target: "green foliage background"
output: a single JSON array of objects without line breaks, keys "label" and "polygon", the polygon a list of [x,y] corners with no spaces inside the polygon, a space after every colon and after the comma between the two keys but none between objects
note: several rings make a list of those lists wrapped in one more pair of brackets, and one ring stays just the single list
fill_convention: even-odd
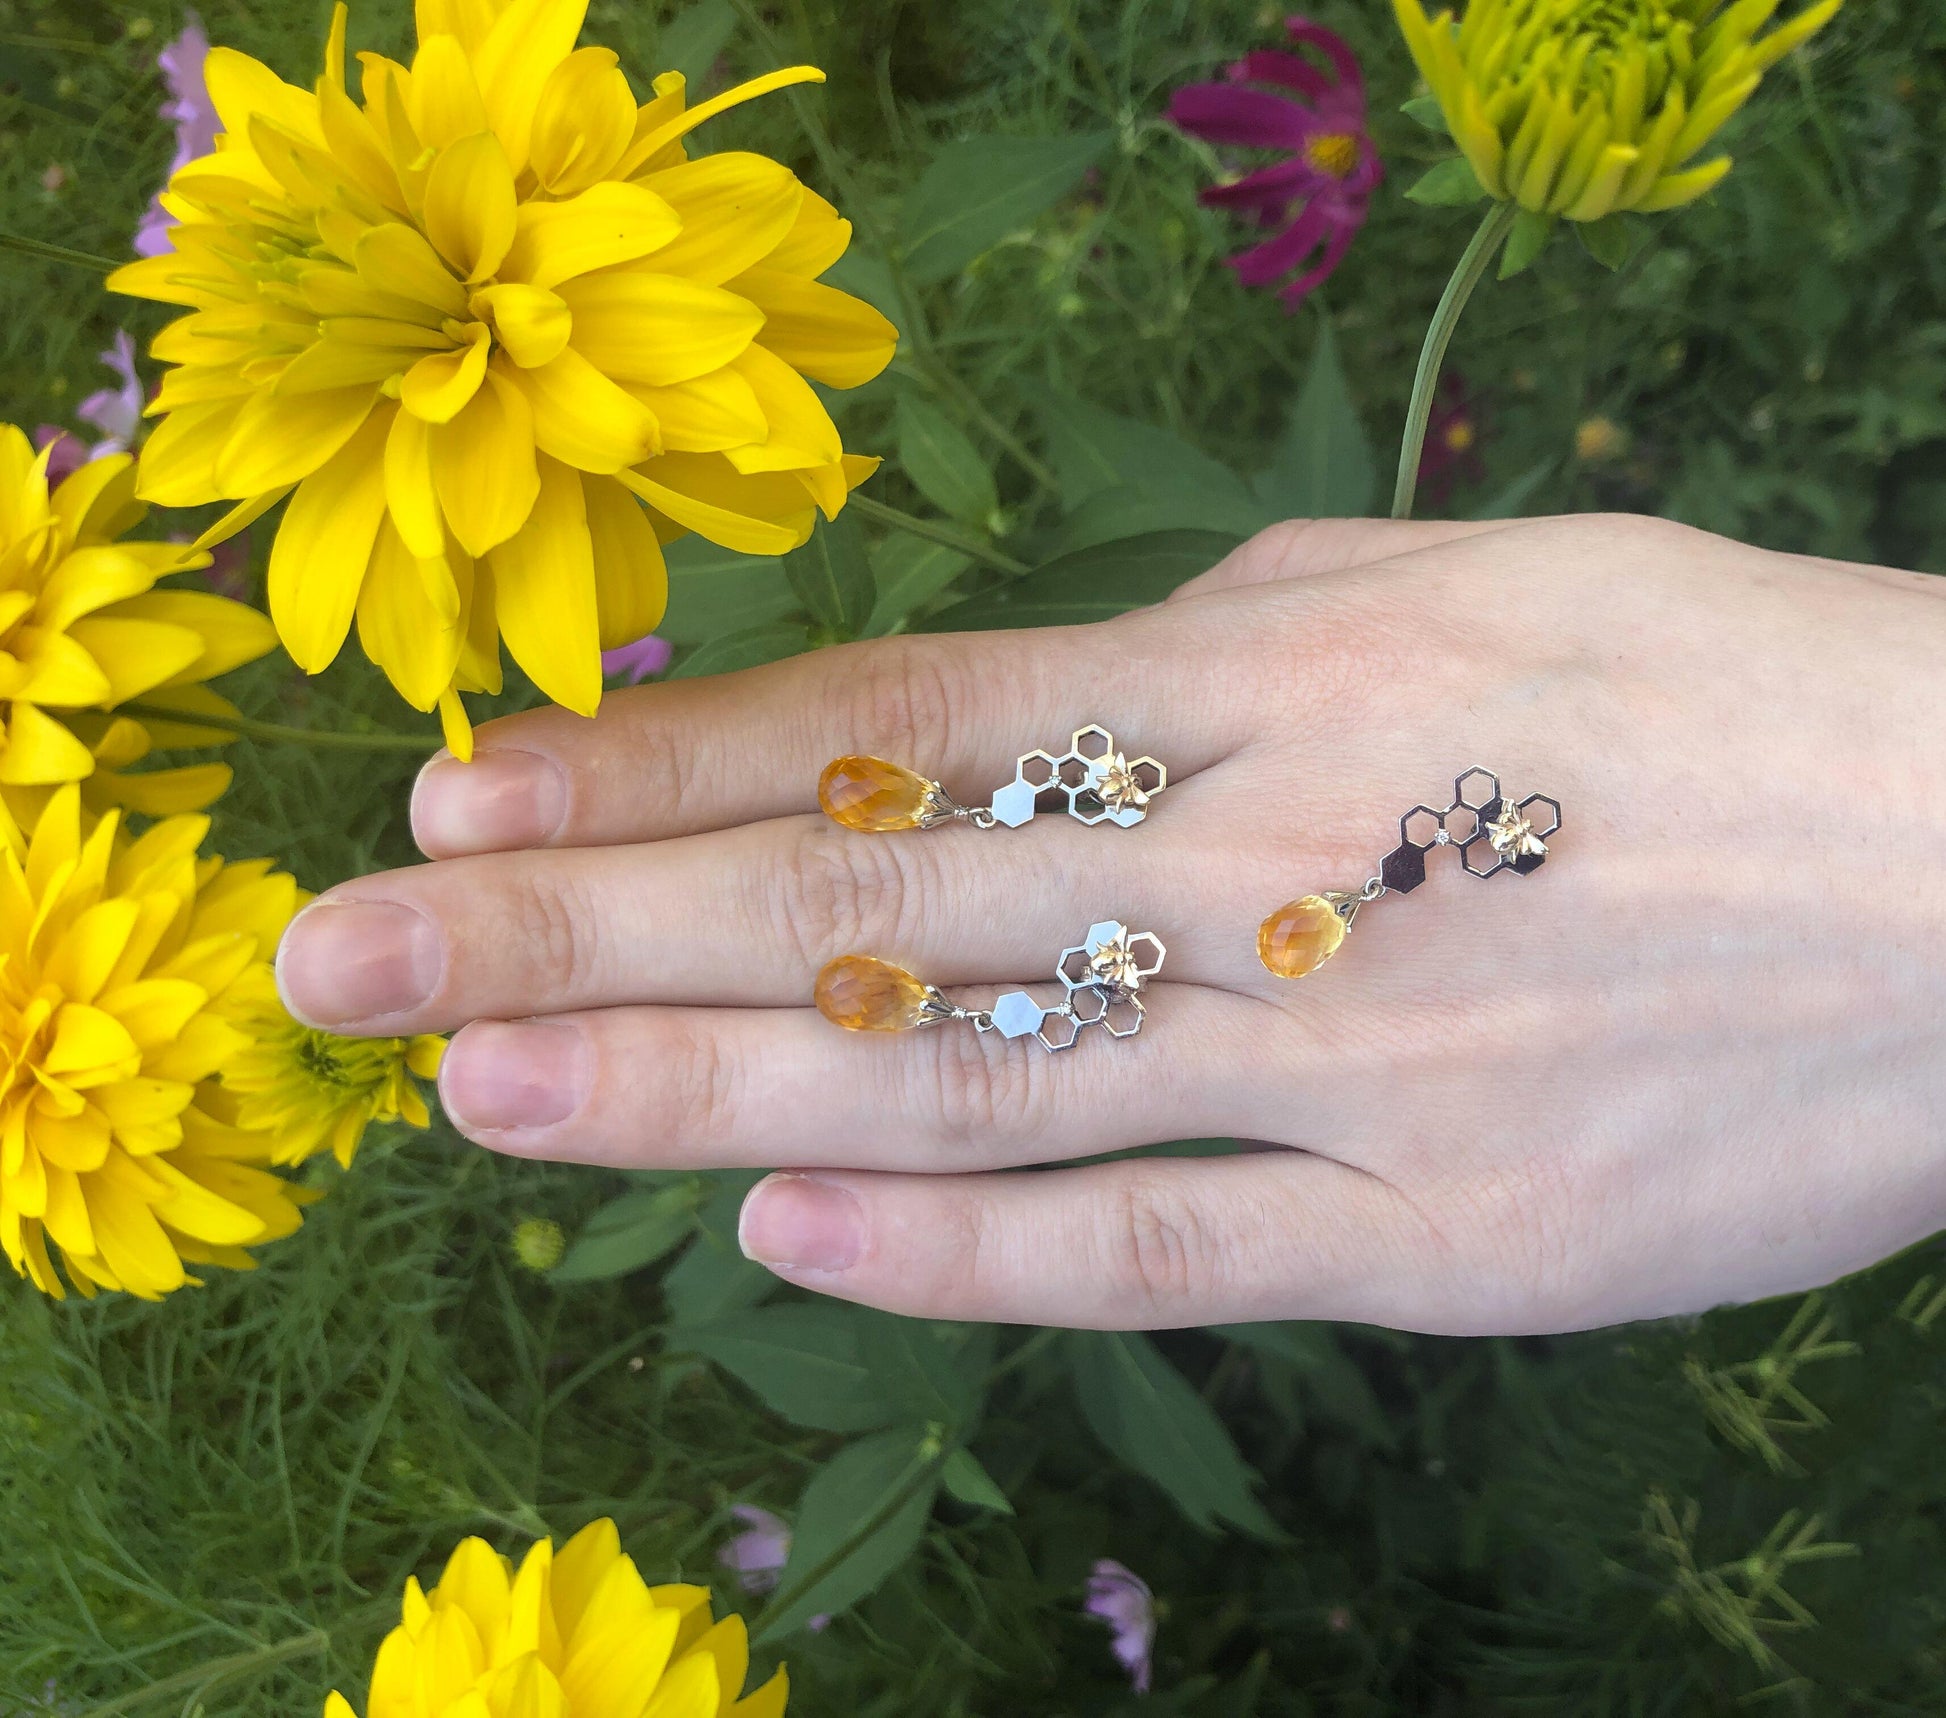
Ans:
[{"label": "green foliage background", "polygon": [[[611,1512],[650,1578],[711,1578],[734,1500],[797,1515],[801,1544],[759,1656],[790,1658],[797,1714],[1194,1714],[1944,1712],[1946,1275],[1934,1245],[1808,1300],[1561,1340],[1463,1343],[1292,1325],[1136,1339],[914,1326],[780,1297],[728,1242],[738,1178],[620,1177],[494,1159],[439,1129],[377,1140],[259,1271],[161,1304],[49,1305],[18,1286],[0,1298],[0,1712],[308,1713],[334,1683],[356,1697],[402,1581],[475,1531],[506,1547]],[[1170,89],[1271,36],[1278,13],[1229,0],[795,0],[764,13],[769,45],[722,0],[677,13],[596,0],[589,26],[639,77],[672,62],[712,87],[783,52],[830,67],[824,91],[739,111],[705,135],[781,153],[862,223],[844,283],[897,307],[908,338],[896,372],[842,402],[848,442],[897,456],[870,491],[1031,566],[1067,553],[1061,599],[1128,603],[1276,512],[1367,497],[1394,436],[1419,335],[1471,217],[1399,196],[1441,142],[1395,111],[1413,85],[1382,7],[1332,0],[1317,8],[1362,54],[1390,178],[1346,264],[1305,316],[1239,290],[1220,261],[1239,237],[1194,202],[1214,163],[1159,120]],[[1809,54],[1783,66],[1727,139],[1741,164],[1711,203],[1644,225],[1630,263],[1610,275],[1570,242],[1476,299],[1454,350],[1483,433],[1484,473],[1451,497],[1454,512],[1644,508],[1783,548],[1946,570],[1946,6],[1856,2]],[[0,0],[0,228],[118,256],[168,158],[152,55],[183,19],[163,1]],[[730,666],[858,632],[1059,617],[1051,599],[872,525],[829,547],[844,577],[687,550],[668,627],[686,673]],[[241,746],[217,833],[225,853],[278,853],[312,886],[412,857],[401,814],[409,762]],[[7,255],[0,265],[0,417],[64,422],[119,319],[146,335],[150,308],[110,302],[84,274]],[[1139,1569],[1164,1601],[1155,1696],[1134,1701],[1077,1602],[1098,1555]],[[272,663],[237,678],[253,713],[330,728],[404,726],[405,713],[360,662],[308,683]],[[936,216],[970,170],[1003,162],[1072,186],[963,266]],[[209,0],[209,32],[308,82],[327,17],[322,1]],[[537,1214],[576,1230],[606,1205],[564,1281],[516,1265],[511,1227]],[[401,48],[410,24],[400,0],[358,6],[353,45]],[[1600,415],[1623,433],[1607,458],[1577,458],[1575,428]],[[1135,555],[1090,547],[1136,527],[1174,532]],[[797,1621],[863,1589],[859,1602],[818,1635]],[[906,257],[903,305],[867,229]],[[1067,139],[1035,154],[966,138]],[[1117,481],[1162,497],[1142,516]]]}]

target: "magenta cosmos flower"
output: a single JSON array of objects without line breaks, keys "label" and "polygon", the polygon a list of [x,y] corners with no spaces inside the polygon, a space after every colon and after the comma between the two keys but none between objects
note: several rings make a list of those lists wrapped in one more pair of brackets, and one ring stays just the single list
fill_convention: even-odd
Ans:
[{"label": "magenta cosmos flower", "polygon": [[1107,1624],[1111,1631],[1111,1652],[1129,1676],[1134,1692],[1146,1694],[1151,1686],[1152,1654],[1156,1631],[1156,1616],[1152,1591],[1142,1579],[1124,1565],[1112,1559],[1098,1559],[1088,1580],[1084,1613]]},{"label": "magenta cosmos flower", "polygon": [[[176,148],[169,175],[189,163],[213,152],[221,124],[205,84],[204,65],[211,48],[199,18],[191,11],[182,33],[159,52],[157,62],[171,98],[161,106],[160,116],[176,125]],[[174,223],[157,198],[151,201],[132,244],[138,256],[151,257],[164,254],[174,249],[170,231]]]},{"label": "magenta cosmos flower", "polygon": [[1229,261],[1245,285],[1269,287],[1302,268],[1279,292],[1287,307],[1294,308],[1335,270],[1365,219],[1371,194],[1384,172],[1367,128],[1364,82],[1349,46],[1333,31],[1296,16],[1285,25],[1293,43],[1315,49],[1329,65],[1329,72],[1299,54],[1276,49],[1256,50],[1228,68],[1227,82],[1184,86],[1172,99],[1169,117],[1182,131],[1216,145],[1284,151],[1287,158],[1200,193],[1202,202],[1282,230]]},{"label": "magenta cosmos flower", "polygon": [[626,674],[629,685],[639,684],[643,679],[660,674],[668,668],[673,656],[673,647],[669,641],[652,633],[633,642],[600,654],[603,676]]}]

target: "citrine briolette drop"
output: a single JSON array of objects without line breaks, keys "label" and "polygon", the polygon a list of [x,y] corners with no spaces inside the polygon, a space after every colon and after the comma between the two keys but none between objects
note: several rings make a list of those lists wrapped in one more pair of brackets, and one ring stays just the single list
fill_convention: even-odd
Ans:
[{"label": "citrine briolette drop", "polygon": [[1263,966],[1276,977],[1298,979],[1312,972],[1339,950],[1348,930],[1344,919],[1332,902],[1315,893],[1286,904],[1264,920],[1258,934],[1258,950]]},{"label": "citrine briolette drop", "polygon": [[921,1025],[931,989],[907,970],[886,961],[866,955],[846,955],[828,962],[819,972],[815,986],[815,1004],[826,1019],[846,1030],[888,1032],[908,1030]]},{"label": "citrine briolette drop", "polygon": [[902,766],[874,756],[849,756],[837,758],[825,767],[819,782],[819,801],[826,814],[849,830],[874,833],[911,829],[921,824],[934,783]]}]

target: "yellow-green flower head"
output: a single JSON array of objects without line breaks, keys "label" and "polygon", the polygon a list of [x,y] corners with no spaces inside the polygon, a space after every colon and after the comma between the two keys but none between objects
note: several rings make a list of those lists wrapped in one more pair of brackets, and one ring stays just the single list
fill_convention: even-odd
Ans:
[{"label": "yellow-green flower head", "polygon": [[415,1080],[435,1077],[446,1043],[436,1035],[371,1039],[344,1038],[300,1024],[284,1011],[267,970],[255,973],[230,1018],[252,1039],[250,1047],[229,1060],[223,1072],[223,1089],[234,1101],[234,1118],[239,1125],[268,1133],[276,1142],[274,1162],[295,1164],[327,1149],[348,1169],[369,1123],[403,1122],[421,1130],[429,1125],[431,1114]]},{"label": "yellow-green flower head", "polygon": [[611,51],[576,45],[587,0],[417,0],[418,46],[410,66],[365,53],[358,101],[345,91],[345,9],[337,8],[316,89],[293,88],[252,58],[218,47],[205,76],[222,128],[215,152],[176,171],[164,196],[174,250],[116,273],[117,289],[189,308],[152,347],[171,368],[150,410],[164,419],[143,449],[139,492],[167,506],[231,499],[234,528],[293,491],[269,560],[270,614],[295,661],[312,673],[331,663],[351,629],[409,703],[439,712],[456,753],[471,752],[459,690],[499,690],[501,641],[549,698],[587,715],[600,701],[600,652],[640,638],[660,620],[667,591],[660,544],[691,530],[735,550],[776,555],[806,541],[818,511],[832,518],[876,462],[849,455],[808,378],[842,389],[870,380],[892,357],[897,331],[872,307],[817,281],[849,244],[850,224],[777,161],[737,150],[688,161],[684,138],[698,124],[751,96],[823,75],[808,66],[771,73],[689,108],[681,75],[663,74],[641,107]]},{"label": "yellow-green flower head", "polygon": [[547,1218],[529,1217],[516,1224],[511,1234],[511,1247],[517,1261],[525,1268],[541,1274],[551,1271],[560,1263],[566,1252],[566,1237],[559,1223]]},{"label": "yellow-green flower head", "polygon": [[1615,212],[1664,210],[1689,202],[1713,188],[1732,167],[1728,155],[1692,164],[1717,131],[1755,93],[1765,69],[1829,22],[1843,0],[1819,0],[1763,36],[1778,0],[1473,0],[1457,23],[1449,10],[1428,19],[1420,0],[1393,0],[1407,43],[1475,174],[1490,196],[1533,212],[1592,222]]},{"label": "yellow-green flower head", "polygon": [[[478,1537],[461,1541],[430,1594],[408,1577],[400,1622],[383,1640],[373,1665],[367,1718],[783,1718],[789,1682],[781,1668],[753,1694],[739,1698],[749,1665],[745,1625],[735,1614],[713,1622],[707,1588],[690,1585],[648,1586],[621,1548],[614,1522],[601,1518],[582,1530],[555,1555],[549,1540],[535,1543],[517,1568]],[[325,1702],[324,1718],[356,1718],[350,1702],[334,1691]]]},{"label": "yellow-green flower head", "polygon": [[59,785],[82,782],[91,807],[119,804],[156,816],[198,809],[216,799],[231,779],[228,766],[214,763],[166,771],[123,773],[157,745],[209,745],[229,740],[227,732],[114,712],[129,699],[193,714],[236,713],[202,683],[266,653],[276,641],[266,618],[245,605],[207,592],[153,588],[167,574],[207,566],[210,557],[169,543],[119,541],[148,511],[137,500],[133,460],[124,453],[85,463],[50,491],[45,450],[37,455],[19,427],[0,424],[0,795],[13,815],[31,821]]},{"label": "yellow-green flower head", "polygon": [[87,1297],[104,1288],[153,1299],[193,1281],[188,1264],[250,1268],[248,1247],[293,1233],[308,1195],[265,1168],[276,1156],[274,1136],[232,1125],[218,1083],[220,1072],[248,1041],[224,1016],[240,984],[269,982],[271,953],[298,900],[297,884],[262,860],[235,864],[196,855],[209,826],[204,816],[171,816],[131,841],[114,811],[89,827],[76,786],[55,793],[28,839],[0,813],[0,1246],[16,1269],[56,1299],[66,1292],[53,1260],[62,1259],[70,1285]]}]

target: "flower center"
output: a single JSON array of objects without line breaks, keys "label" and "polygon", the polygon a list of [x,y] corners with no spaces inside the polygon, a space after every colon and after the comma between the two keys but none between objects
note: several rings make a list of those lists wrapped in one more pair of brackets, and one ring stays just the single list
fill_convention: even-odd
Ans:
[{"label": "flower center", "polygon": [[1465,420],[1457,420],[1446,429],[1444,437],[1445,443],[1449,450],[1463,453],[1472,447],[1476,438],[1476,433],[1472,424]]},{"label": "flower center", "polygon": [[1639,82],[1639,99],[1651,111],[1659,107],[1672,72],[1685,72],[1692,62],[1693,25],[1667,0],[1524,0],[1517,0],[1508,29],[1510,44],[1502,64],[1509,68],[1525,68],[1519,79],[1542,75],[1549,84],[1614,94],[1619,67],[1632,64]]},{"label": "flower center", "polygon": [[293,1057],[300,1069],[312,1079],[329,1086],[350,1087],[358,1082],[339,1054],[337,1046],[328,1034],[309,1028],[299,1028],[293,1048]]},{"label": "flower center", "polygon": [[1357,164],[1359,151],[1356,137],[1346,133],[1327,133],[1317,135],[1308,140],[1304,149],[1305,160],[1313,167],[1335,178],[1342,179],[1348,177]]}]

